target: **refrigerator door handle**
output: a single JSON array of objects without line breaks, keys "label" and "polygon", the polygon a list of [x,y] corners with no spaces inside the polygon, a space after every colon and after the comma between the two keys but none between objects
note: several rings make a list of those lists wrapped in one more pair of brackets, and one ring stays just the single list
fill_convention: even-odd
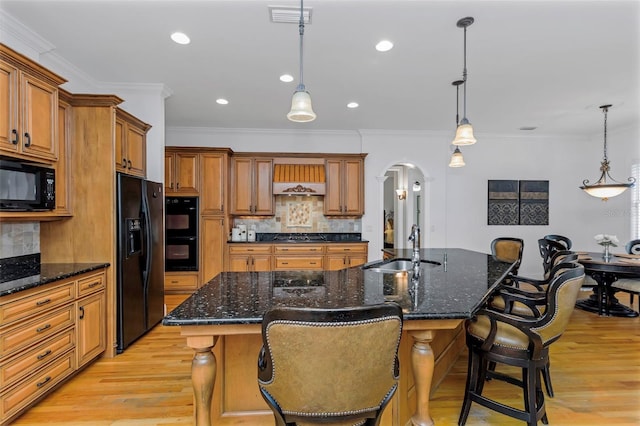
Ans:
[{"label": "refrigerator door handle", "polygon": [[143,195],[142,206],[142,225],[145,250],[143,252],[144,263],[142,272],[143,276],[143,286],[146,290],[148,286],[152,258],[153,254],[151,229],[151,224],[149,216],[149,211],[148,200]]}]

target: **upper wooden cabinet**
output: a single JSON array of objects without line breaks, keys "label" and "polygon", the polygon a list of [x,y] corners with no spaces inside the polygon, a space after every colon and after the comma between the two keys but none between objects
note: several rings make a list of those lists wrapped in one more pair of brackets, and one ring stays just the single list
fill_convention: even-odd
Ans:
[{"label": "upper wooden cabinet", "polygon": [[165,194],[197,195],[199,187],[199,158],[197,153],[191,152],[181,152],[178,150],[165,150]]},{"label": "upper wooden cabinet", "polygon": [[274,206],[272,184],[273,162],[271,158],[255,158],[238,156],[231,159],[231,214],[236,215],[274,215]]},{"label": "upper wooden cabinet", "polygon": [[228,156],[227,152],[213,153],[208,152],[200,154],[200,206],[201,214],[206,215],[215,215],[224,214],[226,209],[228,210],[226,201],[227,193]]},{"label": "upper wooden cabinet", "polygon": [[328,216],[362,216],[364,213],[364,159],[360,157],[347,157],[343,158],[332,158],[326,160],[326,174],[327,178],[326,189],[326,193],[324,201],[324,214]]},{"label": "upper wooden cabinet", "polygon": [[58,101],[58,86],[66,80],[0,43],[0,150],[4,155],[36,161],[51,163],[56,161],[58,157],[58,133],[57,129]]},{"label": "upper wooden cabinet", "polygon": [[145,123],[123,110],[117,107],[115,125],[116,129],[115,140],[115,163],[116,171],[142,177],[146,177],[146,133],[151,127],[149,124]]}]

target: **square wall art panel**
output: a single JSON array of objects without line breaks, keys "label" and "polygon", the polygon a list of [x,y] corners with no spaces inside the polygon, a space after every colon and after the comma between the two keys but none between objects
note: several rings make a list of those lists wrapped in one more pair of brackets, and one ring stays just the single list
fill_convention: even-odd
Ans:
[{"label": "square wall art panel", "polygon": [[488,225],[549,225],[549,182],[540,180],[488,180]]}]

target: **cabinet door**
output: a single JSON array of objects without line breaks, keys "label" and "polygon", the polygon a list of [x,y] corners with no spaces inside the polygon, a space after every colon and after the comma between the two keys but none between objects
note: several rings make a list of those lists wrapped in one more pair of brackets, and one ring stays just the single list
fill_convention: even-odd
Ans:
[{"label": "cabinet door", "polygon": [[344,160],[343,165],[342,182],[343,180],[342,191],[342,196],[344,208],[343,212],[346,215],[364,215],[364,199],[363,176],[363,161],[360,159],[355,159],[353,160]]},{"label": "cabinet door", "polygon": [[272,159],[256,159],[254,169],[254,209],[253,213],[257,215],[274,215],[273,190],[273,181],[272,177],[273,163]]},{"label": "cabinet door", "polygon": [[146,134],[144,130],[135,127],[131,125],[126,125],[126,141],[127,163],[127,172],[130,174],[142,177],[146,177]]},{"label": "cabinet door", "polygon": [[202,217],[201,229],[202,229],[200,244],[202,272],[201,283],[206,283],[223,271],[223,262],[225,250],[226,235],[224,229],[224,219],[220,217]]},{"label": "cabinet door", "polygon": [[114,158],[116,171],[121,172],[126,172],[127,168],[127,155],[125,145],[126,138],[125,131],[126,124],[122,119],[116,118],[115,123],[115,156]]},{"label": "cabinet door", "polygon": [[327,270],[333,271],[338,270],[344,269],[348,267],[347,262],[347,256],[343,255],[331,255],[326,257]]},{"label": "cabinet door", "polygon": [[365,255],[353,255],[349,257],[348,262],[348,266],[351,267],[359,266],[364,264],[367,263],[368,257]]},{"label": "cabinet door", "polygon": [[176,183],[176,191],[183,193],[198,193],[198,154],[176,153],[176,169],[175,173],[177,182]]},{"label": "cabinet door", "polygon": [[80,367],[100,354],[106,349],[106,323],[105,302],[104,291],[91,295],[77,302],[78,309],[77,312],[77,365]]},{"label": "cabinet door", "polygon": [[250,263],[252,259],[250,255],[229,255],[229,261],[228,270],[231,272],[249,272]]},{"label": "cabinet door", "polygon": [[251,261],[252,263],[252,270],[256,272],[264,272],[272,270],[271,266],[271,262],[272,256],[270,255],[254,255]]},{"label": "cabinet door", "polygon": [[232,163],[231,192],[231,213],[238,215],[247,215],[253,213],[252,194],[253,190],[252,179],[252,169],[253,163],[251,158],[233,158]]},{"label": "cabinet door", "polygon": [[175,188],[175,176],[174,172],[175,166],[175,158],[174,154],[165,154],[164,159],[164,176],[165,192],[172,192]]},{"label": "cabinet door", "polygon": [[224,154],[200,154],[200,173],[201,177],[200,188],[200,198],[201,214],[205,215],[210,214],[220,214],[224,213],[224,208],[226,188],[226,166],[227,156]]},{"label": "cabinet door", "polygon": [[57,146],[57,132],[58,92],[56,87],[22,73],[22,80],[22,127],[22,149],[23,153],[46,160],[56,160],[58,155]]},{"label": "cabinet door", "polygon": [[18,85],[18,70],[10,65],[0,62],[0,150],[10,152],[18,152],[20,138],[18,137],[17,113],[18,109],[17,103],[18,99],[17,95]]},{"label": "cabinet door", "polygon": [[339,215],[343,213],[342,194],[341,186],[342,188],[342,162],[339,160],[326,160],[326,193],[324,199],[324,215]]},{"label": "cabinet door", "polygon": [[69,151],[71,137],[72,107],[66,102],[60,101],[58,111],[58,160],[55,165],[56,175],[55,195],[56,199],[56,204],[55,213],[61,215],[67,215],[71,214],[69,184],[71,180],[69,176],[71,172],[69,161]]}]

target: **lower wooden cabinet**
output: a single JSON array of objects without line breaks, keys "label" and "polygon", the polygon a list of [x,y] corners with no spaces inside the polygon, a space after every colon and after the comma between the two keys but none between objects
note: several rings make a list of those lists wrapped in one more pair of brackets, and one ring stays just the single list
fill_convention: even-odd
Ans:
[{"label": "lower wooden cabinet", "polygon": [[199,276],[198,272],[165,272],[165,277],[164,288],[166,293],[191,293],[198,289]]},{"label": "lower wooden cabinet", "polygon": [[106,269],[100,269],[24,291],[0,297],[0,425],[6,425],[53,389],[57,385],[104,352],[106,348],[106,308],[105,291]]},{"label": "lower wooden cabinet", "polygon": [[326,270],[338,270],[365,264],[368,259],[368,243],[342,243],[338,244],[327,244],[326,251]]},{"label": "lower wooden cabinet", "polygon": [[272,256],[272,244],[243,244],[229,244],[228,251],[228,270],[232,272],[247,272],[251,271],[258,272],[271,270]]},{"label": "lower wooden cabinet", "polygon": [[324,270],[324,245],[295,244],[274,244],[274,255],[273,270]]}]

